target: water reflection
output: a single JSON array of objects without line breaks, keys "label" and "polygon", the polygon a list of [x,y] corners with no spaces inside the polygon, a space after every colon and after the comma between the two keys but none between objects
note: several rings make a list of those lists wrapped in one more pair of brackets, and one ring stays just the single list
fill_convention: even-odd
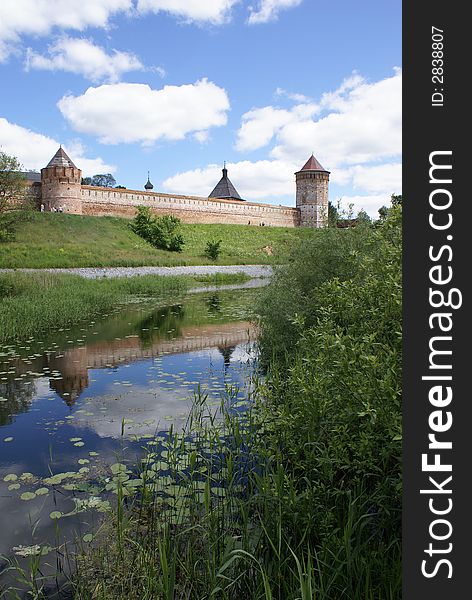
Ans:
[{"label": "water reflection", "polygon": [[[150,301],[123,306],[101,320],[70,329],[63,328],[47,338],[27,340],[19,346],[0,349],[0,532],[0,554],[10,554],[13,546],[46,543],[56,547],[56,524],[48,517],[52,510],[70,511],[73,504],[70,496],[48,488],[49,492],[26,501],[19,501],[21,494],[39,489],[51,473],[70,472],[86,487],[94,483],[125,448],[130,455],[138,455],[157,433],[182,426],[186,420],[193,395],[198,387],[216,407],[227,385],[241,388],[236,400],[244,397],[253,368],[255,331],[250,319],[257,290],[237,290],[205,293],[176,299],[171,303]],[[93,521],[93,516],[61,519],[60,536],[62,540],[70,539],[72,530],[87,531]]]}]

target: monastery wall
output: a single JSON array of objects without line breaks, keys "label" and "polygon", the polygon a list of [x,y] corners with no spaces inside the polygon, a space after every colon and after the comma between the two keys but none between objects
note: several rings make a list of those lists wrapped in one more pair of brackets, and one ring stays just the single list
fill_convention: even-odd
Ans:
[{"label": "monastery wall", "polygon": [[136,213],[137,207],[142,205],[150,207],[153,213],[159,215],[172,214],[187,223],[217,223],[295,227],[300,226],[300,211],[296,208],[254,203],[243,201],[164,194],[160,193],[88,186],[81,186],[82,215],[107,216],[105,215],[133,218]]}]

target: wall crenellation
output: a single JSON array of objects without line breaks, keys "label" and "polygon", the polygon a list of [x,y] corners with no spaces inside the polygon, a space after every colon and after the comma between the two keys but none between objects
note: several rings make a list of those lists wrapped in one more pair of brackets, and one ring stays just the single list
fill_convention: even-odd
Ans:
[{"label": "wall crenellation", "polygon": [[[41,203],[45,211],[56,210],[84,215],[134,217],[138,206],[149,206],[155,215],[173,215],[188,223],[218,223],[294,227],[304,226],[313,227],[323,227],[327,225],[329,172],[324,170],[313,155],[300,171],[296,172],[296,207],[290,207],[250,202],[228,194],[217,197],[205,197],[170,194],[147,191],[153,187],[148,181],[146,191],[100,187],[81,185],[81,170],[76,167],[61,147],[47,166],[41,170]],[[236,191],[225,175],[226,167],[222,181],[230,183],[233,195]]]}]

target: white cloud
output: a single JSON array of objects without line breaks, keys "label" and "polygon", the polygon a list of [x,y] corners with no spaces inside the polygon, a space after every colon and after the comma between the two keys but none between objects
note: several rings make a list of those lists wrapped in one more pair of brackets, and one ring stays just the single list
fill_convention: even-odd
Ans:
[{"label": "white cloud", "polygon": [[351,195],[343,196],[341,200],[341,208],[348,212],[352,208],[352,214],[356,215],[360,210],[364,210],[367,214],[373,218],[379,218],[378,209],[382,206],[389,206],[391,194],[389,193],[383,193],[385,194],[369,195],[358,195],[360,196]]},{"label": "white cloud", "polygon": [[249,7],[250,13],[248,21],[249,24],[256,24],[265,23],[277,19],[279,12],[282,10],[295,7],[301,4],[302,0],[260,0],[257,8],[255,7]]},{"label": "white cloud", "polygon": [[67,0],[67,3],[63,0],[0,0],[0,61],[5,60],[11,52],[14,52],[17,48],[22,36],[27,35],[45,36],[51,33],[54,29],[82,31],[88,27],[107,27],[110,18],[117,13],[130,10],[132,6],[132,0]]},{"label": "white cloud", "polygon": [[[38,171],[48,163],[59,147],[59,142],[50,137],[32,131],[28,129],[12,123],[5,119],[0,117],[0,149],[8,154],[16,156],[26,169]],[[100,173],[114,173],[117,168],[113,165],[108,165],[100,158],[88,158],[85,154],[86,150],[78,141],[74,141],[64,146],[64,149],[77,166],[82,170],[84,176]]]},{"label": "white cloud", "polygon": [[286,97],[294,102],[305,103],[311,102],[312,100],[311,98],[303,94],[290,92],[282,88],[278,87],[275,92],[275,95],[281,97]]},{"label": "white cloud", "polygon": [[402,167],[401,163],[388,163],[374,166],[367,166],[361,165],[357,166],[352,169],[352,180],[354,189],[361,189],[370,193],[378,193],[387,190],[391,190],[391,193],[399,193],[402,188]]},{"label": "white cloud", "polygon": [[330,170],[342,166],[359,164],[399,157],[401,153],[401,71],[396,70],[393,76],[371,83],[367,83],[357,75],[353,78],[349,78],[336,92],[323,95],[321,103],[325,111],[318,120],[308,119],[295,119],[282,128],[277,134],[276,144],[271,153],[274,158],[303,160],[305,156],[314,150],[317,157],[324,166]]},{"label": "white cloud", "polygon": [[218,25],[227,22],[230,17],[231,8],[240,0],[138,0],[137,5],[137,11],[140,13],[155,12],[153,13],[165,12],[178,17],[187,22],[205,22]]},{"label": "white cloud", "polygon": [[[296,165],[287,161],[260,160],[255,162],[243,161],[232,163],[227,163],[228,175],[241,196],[247,200],[258,201],[263,199],[271,203],[278,204],[283,196],[295,196],[295,182],[294,173],[297,169]],[[164,189],[170,193],[190,195],[208,196],[208,195],[222,176],[221,166],[212,164],[202,168],[178,173],[162,182]]]},{"label": "white cloud", "polygon": [[84,38],[77,38],[63,37],[48,47],[48,55],[44,56],[28,48],[25,66],[27,70],[32,69],[49,70],[53,71],[60,70],[80,74],[95,82],[106,80],[112,82],[118,81],[123,73],[130,71],[144,70],[144,66],[134,54],[113,50],[111,54],[107,54],[103,48]]},{"label": "white cloud", "polygon": [[246,113],[242,117],[242,125],[238,132],[237,137],[236,148],[241,151],[249,151],[258,149],[268,144],[273,138],[277,134],[290,124],[299,122],[308,119],[318,112],[319,108],[317,104],[300,104],[289,110],[270,106],[252,110]]},{"label": "white cloud", "polygon": [[150,144],[159,139],[178,140],[185,138],[186,134],[199,132],[200,137],[211,127],[225,125],[227,121],[226,113],[229,109],[229,101],[225,90],[206,79],[202,79],[193,84],[177,86],[165,86],[158,91],[144,84],[123,83],[91,87],[81,96],[66,95],[58,102],[58,106],[64,116],[75,130],[97,136],[102,143],[113,144],[121,142],[139,142]]}]

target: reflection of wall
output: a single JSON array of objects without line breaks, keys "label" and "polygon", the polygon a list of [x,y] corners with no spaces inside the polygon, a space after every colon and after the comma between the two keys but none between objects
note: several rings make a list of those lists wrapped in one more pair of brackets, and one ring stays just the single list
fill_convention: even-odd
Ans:
[{"label": "reflection of wall", "polygon": [[[70,407],[74,404],[82,391],[89,386],[88,370],[115,366],[121,364],[149,358],[164,354],[176,354],[202,350],[206,348],[218,347],[225,355],[225,349],[230,349],[240,343],[256,339],[255,327],[249,321],[232,323],[183,327],[180,336],[173,339],[142,340],[136,335],[113,340],[91,343],[87,345],[64,350],[58,357],[50,356],[43,356],[34,364],[37,371],[46,366],[52,371],[60,372],[60,376],[50,378],[50,386]],[[25,373],[31,369],[33,365],[28,365],[18,360],[16,367],[17,374]]]}]

